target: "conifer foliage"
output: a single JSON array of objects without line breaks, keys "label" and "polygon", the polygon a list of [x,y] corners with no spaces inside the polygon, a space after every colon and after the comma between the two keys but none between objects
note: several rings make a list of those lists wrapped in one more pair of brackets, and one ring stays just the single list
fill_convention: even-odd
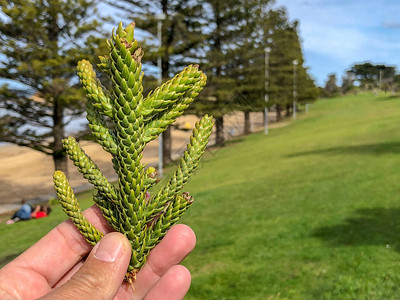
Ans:
[{"label": "conifer foliage", "polygon": [[57,0],[53,1],[33,0],[0,0],[0,112],[0,140],[29,148],[52,156],[55,168],[67,172],[67,158],[63,149],[61,140],[65,137],[66,126],[82,114],[84,109],[83,102],[84,95],[76,83],[76,77],[75,70],[77,62],[82,59],[95,57],[94,53],[101,53],[104,44],[99,36],[100,24],[101,17],[96,14],[96,0]]},{"label": "conifer foliage", "polygon": [[[112,84],[112,91],[108,91],[102,86],[89,62],[82,60],[78,66],[78,75],[88,98],[87,107],[87,117],[91,131],[103,149],[111,154],[114,168],[118,176],[117,187],[111,184],[91,159],[82,149],[73,137],[63,140],[63,145],[70,158],[84,176],[96,189],[93,199],[112,228],[126,235],[131,243],[132,255],[126,278],[133,284],[137,273],[144,264],[148,253],[160,241],[167,231],[181,216],[193,202],[193,198],[182,189],[196,168],[209,140],[213,125],[212,118],[206,115],[196,124],[186,150],[180,161],[177,169],[165,186],[158,189],[153,195],[149,195],[149,190],[158,182],[154,168],[141,164],[142,153],[146,144],[154,139],[180,116],[202,89],[206,82],[206,77],[195,65],[191,65],[144,97],[142,82],[141,59],[144,53],[134,38],[134,22],[125,28],[120,24],[108,42],[110,54],[100,58],[101,63],[98,67],[110,77]],[[54,184],[63,209],[89,243],[94,246],[103,236],[82,214],[77,201],[64,173],[57,170],[54,174]]]}]

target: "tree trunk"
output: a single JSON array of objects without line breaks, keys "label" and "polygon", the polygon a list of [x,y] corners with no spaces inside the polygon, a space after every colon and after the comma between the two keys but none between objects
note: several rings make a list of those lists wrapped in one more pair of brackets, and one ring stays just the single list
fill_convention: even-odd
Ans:
[{"label": "tree trunk", "polygon": [[251,132],[250,116],[250,112],[246,111],[244,113],[244,134],[250,134]]},{"label": "tree trunk", "polygon": [[53,160],[55,169],[56,171],[59,170],[61,171],[68,176],[68,159],[65,153],[61,152],[53,152],[52,157],[53,155]]},{"label": "tree trunk", "polygon": [[265,124],[266,118],[265,120],[266,117],[265,112],[265,108],[262,112],[263,118],[263,124]]},{"label": "tree trunk", "polygon": [[282,110],[280,105],[276,105],[276,121],[279,122],[282,120]]},{"label": "tree trunk", "polygon": [[223,117],[221,116],[219,117],[215,117],[216,133],[216,144],[219,145],[224,144],[225,139],[224,136],[224,132]]},{"label": "tree trunk", "polygon": [[286,106],[286,114],[285,115],[286,117],[290,117],[291,113],[290,109],[290,105],[288,103]]},{"label": "tree trunk", "polygon": [[53,136],[54,142],[53,149],[53,153],[52,153],[55,170],[59,170],[64,172],[68,177],[68,159],[65,151],[63,148],[62,141],[65,137],[65,130],[63,122],[63,117],[64,113],[63,108],[58,101],[59,100],[54,100],[53,111],[53,120],[54,124],[53,129]]},{"label": "tree trunk", "polygon": [[172,163],[171,148],[172,141],[171,134],[171,127],[168,127],[163,133],[163,163],[166,165]]},{"label": "tree trunk", "polygon": [[[220,54],[222,53],[221,32],[222,21],[220,13],[220,3],[217,1],[212,4],[214,12],[216,28],[215,27],[214,50]],[[215,117],[216,135],[216,145],[220,145],[224,144],[225,140],[224,135],[224,131],[223,116]],[[220,78],[222,74],[222,70],[221,63],[217,63],[215,70],[215,78]],[[217,97],[217,102],[221,101],[220,97]],[[218,83],[216,88],[218,91]]]}]

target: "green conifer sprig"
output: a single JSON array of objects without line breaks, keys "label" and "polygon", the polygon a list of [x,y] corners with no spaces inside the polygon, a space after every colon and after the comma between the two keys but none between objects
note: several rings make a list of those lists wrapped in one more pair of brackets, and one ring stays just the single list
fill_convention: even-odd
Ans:
[{"label": "green conifer sprig", "polygon": [[[126,279],[133,282],[137,273],[144,264],[151,249],[156,246],[169,229],[193,203],[193,198],[186,192],[182,193],[183,188],[195,170],[210,138],[213,125],[212,117],[206,116],[196,123],[186,151],[180,161],[177,169],[168,182],[150,197],[148,191],[158,183],[155,168],[144,166],[141,162],[145,145],[154,139],[178,118],[196,97],[206,83],[206,76],[199,70],[197,65],[190,65],[174,77],[144,97],[142,82],[143,76],[141,61],[143,51],[134,37],[134,22],[123,29],[121,22],[108,42],[110,54],[100,57],[100,69],[108,75],[112,84],[112,89],[107,91],[98,79],[94,70],[88,61],[82,60],[78,65],[78,76],[88,99],[86,107],[89,126],[94,136],[103,149],[111,154],[114,169],[118,176],[117,186],[111,184],[74,138],[63,139],[63,146],[73,163],[88,181],[93,184],[97,192],[92,197],[111,227],[127,236],[132,246],[132,256]],[[57,170],[54,175],[54,184],[63,209],[89,243],[93,246],[104,235],[98,230],[82,215],[76,198],[64,174]]]},{"label": "green conifer sprig", "polygon": [[56,191],[61,205],[63,209],[87,241],[93,246],[100,240],[103,235],[100,231],[95,228],[83,215],[80,209],[79,204],[74,194],[64,173],[60,171],[56,171],[54,174],[53,179]]},{"label": "green conifer sprig", "polygon": [[106,151],[113,155],[117,155],[117,146],[115,142],[115,139],[112,132],[105,126],[106,122],[104,117],[98,113],[89,100],[86,105],[88,125],[97,141],[103,148]]},{"label": "green conifer sprig", "polygon": [[87,97],[90,99],[90,104],[98,109],[99,112],[112,118],[113,116],[112,112],[113,110],[110,102],[110,97],[106,91],[102,86],[99,80],[97,79],[96,74],[91,64],[87,60],[83,60],[78,62],[77,71],[79,78]]}]

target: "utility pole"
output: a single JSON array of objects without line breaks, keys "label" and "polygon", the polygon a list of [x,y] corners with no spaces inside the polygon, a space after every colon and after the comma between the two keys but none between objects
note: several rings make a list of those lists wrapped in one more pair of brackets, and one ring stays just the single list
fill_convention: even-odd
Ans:
[{"label": "utility pole", "polygon": [[297,60],[293,60],[293,119],[295,120],[297,116],[297,77],[296,79],[297,72],[296,74],[298,62]]},{"label": "utility pole", "polygon": [[[162,63],[161,50],[160,52],[162,45],[162,21],[166,19],[166,15],[163,13],[159,14],[158,13],[155,17],[157,20],[157,35],[159,46],[159,54],[157,60],[157,65],[159,74],[158,75],[158,85],[159,87],[162,83]],[[161,133],[158,138],[159,145],[158,146],[158,154],[159,158],[158,165],[158,173],[161,178],[163,175],[163,134]]]},{"label": "utility pole", "polygon": [[271,51],[271,49],[270,47],[266,47],[265,50],[265,96],[264,94],[265,102],[265,106],[264,111],[265,117],[264,119],[265,135],[268,135],[268,110],[269,92],[269,55]]}]

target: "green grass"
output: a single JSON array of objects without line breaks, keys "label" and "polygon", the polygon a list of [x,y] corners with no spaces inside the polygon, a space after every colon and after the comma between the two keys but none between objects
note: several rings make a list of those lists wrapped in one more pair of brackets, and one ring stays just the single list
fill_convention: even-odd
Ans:
[{"label": "green grass", "polygon": [[[195,230],[198,242],[194,252],[183,262],[192,272],[193,281],[187,299],[399,299],[400,292],[400,98],[360,94],[360,95],[320,101],[313,105],[310,113],[286,127],[272,130],[267,137],[261,133],[243,137],[221,149],[212,149],[187,188],[195,197],[195,204],[181,220]],[[0,254],[3,264],[25,249],[64,218],[58,207],[50,218],[18,223],[11,226],[0,225]],[[89,206],[88,199],[83,206]],[[80,199],[87,199],[84,194]]]},{"label": "green grass", "polygon": [[[1,217],[0,232],[0,268],[6,264],[28,248],[56,226],[66,219],[66,215],[62,212],[61,205],[56,206],[52,206],[52,212],[48,217],[39,219],[34,219],[27,221],[23,221],[10,225],[3,224],[8,219],[3,216]],[[92,205],[90,201],[91,196],[91,192],[86,192],[78,194],[81,208],[85,209]],[[49,177],[51,181],[51,173]]]}]

